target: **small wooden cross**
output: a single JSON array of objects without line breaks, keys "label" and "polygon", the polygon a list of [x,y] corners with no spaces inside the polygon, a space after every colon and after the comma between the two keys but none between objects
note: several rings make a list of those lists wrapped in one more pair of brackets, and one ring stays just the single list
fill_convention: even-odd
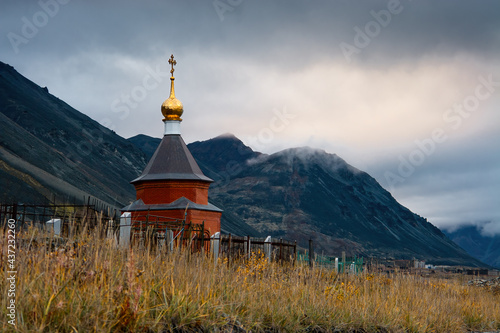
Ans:
[{"label": "small wooden cross", "polygon": [[174,65],[178,64],[177,63],[175,59],[174,61],[174,57],[173,54],[172,54],[169,60],[168,61],[168,62],[171,66],[171,70],[170,72],[173,77],[174,69]]}]

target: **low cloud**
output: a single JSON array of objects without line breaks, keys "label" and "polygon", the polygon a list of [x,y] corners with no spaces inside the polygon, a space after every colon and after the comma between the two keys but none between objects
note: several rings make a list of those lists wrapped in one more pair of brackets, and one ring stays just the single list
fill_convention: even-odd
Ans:
[{"label": "low cloud", "polygon": [[500,220],[498,220],[494,221],[486,222],[481,228],[481,233],[483,236],[487,236],[491,237],[500,235]]}]

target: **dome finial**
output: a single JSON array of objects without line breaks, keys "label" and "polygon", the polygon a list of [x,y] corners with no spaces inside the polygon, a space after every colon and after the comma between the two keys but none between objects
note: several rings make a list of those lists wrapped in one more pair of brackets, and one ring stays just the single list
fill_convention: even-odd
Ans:
[{"label": "dome finial", "polygon": [[173,74],[175,70],[174,69],[174,65],[178,64],[177,63],[175,59],[174,61],[174,57],[172,53],[171,56],[169,60],[168,61],[169,64],[171,64],[171,69],[170,74],[171,72],[171,77],[173,77]]},{"label": "dome finial", "polygon": [[171,66],[171,71],[170,69],[171,76],[170,78],[171,82],[170,95],[168,99],[162,104],[161,109],[162,113],[164,117],[163,121],[183,121],[180,117],[183,113],[183,106],[181,102],[175,97],[174,84],[175,77],[173,75],[174,71],[174,67],[177,63],[172,54],[168,62]]}]

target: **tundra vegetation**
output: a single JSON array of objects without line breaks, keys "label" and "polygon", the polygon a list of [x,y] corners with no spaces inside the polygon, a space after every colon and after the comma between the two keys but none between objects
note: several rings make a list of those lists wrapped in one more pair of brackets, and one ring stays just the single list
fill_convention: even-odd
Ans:
[{"label": "tundra vegetation", "polygon": [[[16,309],[16,327],[7,322],[8,282],[5,278],[0,279],[1,309],[0,328],[2,332],[127,332],[253,331],[417,332],[455,332],[500,330],[500,294],[498,290],[468,286],[465,280],[428,278],[400,273],[390,275],[366,272],[356,275],[339,274],[324,268],[310,268],[304,264],[289,264],[269,263],[260,252],[253,254],[250,259],[229,261],[223,258],[216,262],[206,254],[177,250],[171,253],[135,248],[119,249],[115,240],[102,238],[102,230],[89,230],[85,228],[68,239],[59,240],[35,228],[27,228],[17,233],[16,266],[17,270]],[[7,232],[1,229],[3,277],[7,274]]]}]

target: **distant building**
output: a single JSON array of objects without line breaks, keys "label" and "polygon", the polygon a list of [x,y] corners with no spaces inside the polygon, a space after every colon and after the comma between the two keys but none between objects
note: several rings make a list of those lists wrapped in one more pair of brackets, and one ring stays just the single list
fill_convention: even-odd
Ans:
[{"label": "distant building", "polygon": [[155,219],[161,218],[181,220],[185,219],[186,223],[204,224],[204,228],[211,234],[221,231],[220,221],[222,210],[208,202],[208,189],[213,180],[204,175],[190,152],[181,136],[180,124],[183,119],[180,118],[184,111],[182,103],[175,97],[173,67],[176,63],[172,55],[168,62],[172,65],[170,95],[161,106],[161,111],[164,117],[164,136],[156,151],[140,176],[131,182],[136,187],[136,201],[122,209],[122,212],[131,212],[132,224],[149,219],[149,223],[154,223]]},{"label": "distant building", "polygon": [[415,259],[413,261],[413,267],[416,268],[425,268],[426,264],[425,265],[425,261],[422,261]]}]

